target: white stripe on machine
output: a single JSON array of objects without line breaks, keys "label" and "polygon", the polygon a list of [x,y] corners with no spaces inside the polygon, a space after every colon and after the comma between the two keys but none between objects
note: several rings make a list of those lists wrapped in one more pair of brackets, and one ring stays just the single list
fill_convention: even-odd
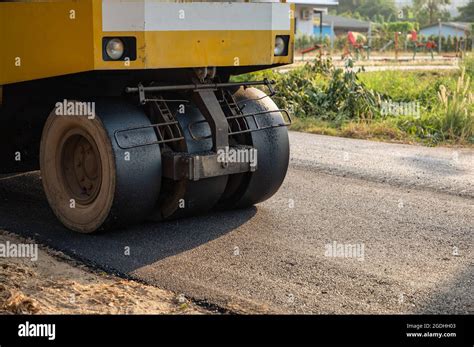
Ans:
[{"label": "white stripe on machine", "polygon": [[124,1],[110,0],[102,0],[102,26],[104,32],[125,31],[194,31],[203,30],[207,31],[228,30],[236,31],[241,30],[264,30],[285,31],[290,30],[291,25],[290,14],[290,5],[286,3],[220,3],[216,2],[186,3],[175,3],[152,0],[128,0]]}]

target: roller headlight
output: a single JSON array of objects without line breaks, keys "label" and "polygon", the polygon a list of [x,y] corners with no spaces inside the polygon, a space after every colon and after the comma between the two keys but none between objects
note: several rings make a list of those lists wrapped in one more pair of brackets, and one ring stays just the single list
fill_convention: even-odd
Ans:
[{"label": "roller headlight", "polygon": [[123,57],[124,51],[124,46],[123,41],[117,38],[113,39],[109,40],[106,45],[106,52],[108,56],[109,57],[113,60],[118,60]]},{"label": "roller headlight", "polygon": [[274,53],[275,56],[281,56],[285,54],[286,48],[286,43],[284,39],[280,36],[277,36],[275,40],[275,44]]}]

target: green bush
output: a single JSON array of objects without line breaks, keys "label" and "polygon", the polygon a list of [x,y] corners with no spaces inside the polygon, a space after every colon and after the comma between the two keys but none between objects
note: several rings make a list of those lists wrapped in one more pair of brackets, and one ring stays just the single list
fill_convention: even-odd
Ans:
[{"label": "green bush", "polygon": [[345,69],[334,67],[331,60],[323,59],[308,63],[302,67],[276,77],[277,84],[276,88],[279,92],[276,98],[277,103],[282,107],[290,108],[297,117],[316,117],[324,121],[330,121],[340,125],[348,120],[367,121],[380,116],[380,98],[378,94],[367,88],[359,79],[350,62]]},{"label": "green bush", "polygon": [[388,22],[383,24],[383,29],[388,32],[395,33],[395,32],[408,33],[414,30],[418,30],[419,26],[419,24],[414,22],[408,22],[404,21],[406,22]]},{"label": "green bush", "polygon": [[439,130],[437,126],[437,119],[434,114],[423,112],[420,117],[412,116],[407,116],[395,118],[394,121],[397,127],[402,131],[411,137],[418,139],[427,143],[428,144],[435,144],[440,143],[443,139],[443,137]]}]

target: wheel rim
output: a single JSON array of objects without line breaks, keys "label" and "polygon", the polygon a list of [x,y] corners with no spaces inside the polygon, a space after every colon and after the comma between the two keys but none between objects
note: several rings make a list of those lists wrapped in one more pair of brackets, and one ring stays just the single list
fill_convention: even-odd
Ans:
[{"label": "wheel rim", "polygon": [[99,152],[95,143],[89,135],[81,131],[75,131],[67,134],[62,142],[62,147],[60,153],[59,167],[58,168],[63,185],[70,194],[72,199],[83,205],[88,205],[95,201],[100,191],[102,183],[102,164]]}]

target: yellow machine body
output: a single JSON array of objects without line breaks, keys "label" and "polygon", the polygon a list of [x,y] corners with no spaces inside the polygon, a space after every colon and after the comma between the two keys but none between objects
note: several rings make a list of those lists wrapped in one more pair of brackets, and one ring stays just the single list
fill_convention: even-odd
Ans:
[{"label": "yellow machine body", "polygon": [[[167,2],[152,0],[127,0],[123,1],[109,0],[52,0],[43,1],[0,2],[0,85],[96,70],[125,70],[166,69],[205,67],[269,66],[287,64],[293,62],[293,48],[294,32],[293,5],[282,2],[274,3],[252,2]],[[135,58],[118,61],[104,61],[103,39],[111,37],[130,37],[136,42]],[[278,34],[289,37],[287,56],[274,56],[275,39]]]}]

